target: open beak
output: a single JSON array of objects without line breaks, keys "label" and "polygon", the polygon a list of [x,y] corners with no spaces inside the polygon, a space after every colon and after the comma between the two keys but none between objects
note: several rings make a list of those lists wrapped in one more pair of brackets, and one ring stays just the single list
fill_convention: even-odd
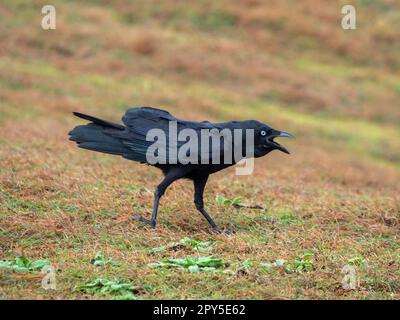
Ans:
[{"label": "open beak", "polygon": [[290,153],[285,147],[278,143],[274,141],[275,138],[280,137],[290,138],[294,138],[294,136],[287,132],[275,130],[267,139],[267,145],[271,146],[285,153],[290,154]]}]

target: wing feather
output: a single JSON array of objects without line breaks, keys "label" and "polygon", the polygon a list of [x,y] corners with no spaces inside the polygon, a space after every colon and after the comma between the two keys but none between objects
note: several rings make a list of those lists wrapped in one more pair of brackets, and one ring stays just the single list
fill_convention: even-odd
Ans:
[{"label": "wing feather", "polygon": [[[198,150],[200,150],[200,143],[201,129],[216,129],[220,130],[226,128],[231,129],[231,122],[223,123],[197,122],[180,120],[176,118],[167,111],[150,107],[130,108],[122,118],[123,123],[126,127],[125,131],[117,132],[110,132],[110,135],[118,135],[124,145],[128,147],[132,152],[123,156],[126,158],[142,162],[146,162],[146,155],[147,149],[155,142],[146,140],[147,135],[149,130],[154,129],[160,129],[166,134],[166,144],[159,144],[161,148],[168,150],[169,144],[169,125],[171,121],[176,121],[177,125],[177,133],[184,129],[190,129],[195,130],[198,138]],[[178,149],[187,142],[185,141],[178,141],[177,146]],[[222,142],[219,149],[222,157],[224,151]],[[210,147],[209,154],[209,161],[211,164],[211,154],[212,150]],[[202,158],[207,157],[207,155],[201,154]],[[167,154],[167,164],[168,162],[168,151]],[[200,161],[200,155],[198,154],[198,158]]]}]

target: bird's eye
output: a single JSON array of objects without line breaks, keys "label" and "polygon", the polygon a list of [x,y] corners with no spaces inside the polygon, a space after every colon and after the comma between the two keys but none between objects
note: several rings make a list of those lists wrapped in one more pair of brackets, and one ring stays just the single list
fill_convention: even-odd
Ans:
[{"label": "bird's eye", "polygon": [[263,130],[260,132],[261,136],[266,136],[267,132],[266,134],[266,131]]}]

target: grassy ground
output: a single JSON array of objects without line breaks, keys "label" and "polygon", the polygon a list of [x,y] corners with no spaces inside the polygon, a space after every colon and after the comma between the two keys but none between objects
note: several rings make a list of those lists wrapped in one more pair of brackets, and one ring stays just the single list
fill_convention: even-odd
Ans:
[{"label": "grassy ground", "polygon": [[[341,1],[217,1],[199,1],[189,5],[183,1],[67,1],[52,0],[57,10],[57,31],[44,31],[40,27],[42,1],[6,1],[0,4],[0,258],[9,262],[0,263],[0,298],[54,299],[133,298],[153,299],[220,298],[289,299],[400,299],[399,193],[400,163],[400,40],[400,8],[397,1],[356,1],[358,28],[355,32],[340,29]],[[223,121],[237,119],[257,119],[297,135],[296,141],[286,143],[292,153],[291,157],[277,152],[256,161],[255,174],[243,177],[235,176],[232,169],[213,175],[206,191],[206,206],[222,227],[237,231],[233,237],[209,234],[207,224],[193,207],[190,182],[180,180],[168,190],[162,201],[157,230],[149,230],[132,219],[133,213],[149,214],[152,203],[152,190],[162,177],[157,170],[116,157],[79,150],[67,138],[67,132],[80,121],[70,115],[72,111],[79,111],[116,121],[132,105],[162,106],[180,118]],[[204,257],[215,256],[216,270],[156,267],[148,264],[171,258]],[[31,261],[47,259],[56,269],[57,290],[44,290],[41,286],[42,275]],[[216,202],[216,194],[232,199],[240,195],[246,204],[260,204],[265,210],[238,208]],[[341,286],[343,265],[356,268],[356,290],[344,290]],[[13,259],[22,256],[31,260],[12,264]]]}]

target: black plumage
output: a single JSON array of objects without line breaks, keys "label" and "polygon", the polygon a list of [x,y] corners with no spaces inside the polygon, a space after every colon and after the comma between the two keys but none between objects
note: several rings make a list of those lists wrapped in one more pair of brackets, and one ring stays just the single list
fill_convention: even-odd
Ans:
[{"label": "black plumage", "polygon": [[[165,176],[163,180],[157,187],[155,192],[153,212],[150,220],[138,216],[138,220],[155,227],[158,210],[159,200],[165,192],[169,185],[178,179],[185,178],[192,180],[194,184],[194,204],[215,230],[220,231],[217,225],[204,209],[203,194],[209,175],[237,163],[239,159],[235,158],[232,150],[226,151],[227,145],[222,143],[214,146],[209,138],[210,151],[205,152],[199,151],[193,156],[198,159],[197,163],[182,164],[169,157],[168,151],[165,152],[166,156],[164,163],[150,163],[146,153],[154,141],[146,139],[150,129],[158,129],[166,134],[166,141],[157,141],[162,149],[168,150],[169,145],[170,123],[176,123],[177,134],[185,132],[184,129],[191,129],[199,138],[196,143],[200,150],[202,129],[213,130],[220,132],[232,133],[233,138],[235,130],[243,134],[234,137],[241,140],[241,159],[246,157],[246,147],[248,143],[246,139],[245,130],[250,129],[254,130],[254,144],[251,150],[255,157],[261,157],[276,149],[288,153],[286,148],[274,141],[275,137],[292,137],[288,133],[275,130],[265,124],[255,120],[237,121],[218,123],[185,121],[176,118],[166,111],[149,107],[130,108],[122,118],[123,125],[113,123],[80,113],[74,112],[76,116],[88,120],[89,124],[75,127],[69,134],[71,140],[76,142],[79,147],[89,150],[121,156],[127,159],[143,163],[148,163],[162,170]],[[185,145],[187,141],[173,139],[177,152]],[[220,163],[213,162],[212,151],[219,153]],[[232,162],[225,161],[231,152]]]}]

